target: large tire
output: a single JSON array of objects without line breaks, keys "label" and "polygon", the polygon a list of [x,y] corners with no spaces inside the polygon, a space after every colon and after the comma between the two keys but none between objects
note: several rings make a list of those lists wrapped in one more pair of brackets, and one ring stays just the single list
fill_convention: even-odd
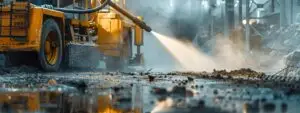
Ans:
[{"label": "large tire", "polygon": [[40,50],[38,54],[41,67],[44,71],[51,72],[58,71],[60,67],[61,63],[63,59],[63,50],[62,37],[61,32],[58,25],[55,20],[51,19],[47,19],[43,24],[41,41]]}]

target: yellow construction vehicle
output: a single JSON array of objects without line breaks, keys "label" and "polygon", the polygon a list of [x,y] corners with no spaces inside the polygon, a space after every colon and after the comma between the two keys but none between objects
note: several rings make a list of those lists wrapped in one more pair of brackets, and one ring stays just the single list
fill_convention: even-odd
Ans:
[{"label": "yellow construction vehicle", "polygon": [[[100,54],[106,57],[102,58],[106,61],[106,67],[110,69],[120,69],[124,67],[128,64],[134,62],[138,64],[141,63],[142,55],[140,48],[143,44],[143,29],[150,32],[151,28],[142,21],[141,18],[136,17],[129,13],[125,9],[125,0],[1,0],[0,7],[0,50],[6,57],[7,64],[19,65],[24,64],[32,64],[40,66],[44,71],[57,71],[65,64],[69,65],[75,62],[68,59],[74,55],[78,54],[80,58],[85,60],[77,60],[82,65],[88,65],[98,62],[93,60],[88,62],[88,59],[93,56],[99,57],[90,53],[88,49],[81,48],[81,47],[98,48]],[[138,47],[136,56],[132,55],[133,51],[133,44]],[[81,46],[74,50],[68,50],[74,46]]]}]

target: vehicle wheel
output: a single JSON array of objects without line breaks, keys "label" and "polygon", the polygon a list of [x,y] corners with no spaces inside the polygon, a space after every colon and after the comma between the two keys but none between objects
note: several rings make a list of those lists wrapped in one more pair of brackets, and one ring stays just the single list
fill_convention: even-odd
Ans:
[{"label": "vehicle wheel", "polygon": [[45,71],[51,71],[49,72],[57,71],[60,67],[60,65],[62,61],[63,51],[62,40],[62,36],[59,28],[57,23],[52,19],[48,19],[44,22],[42,30],[42,36],[41,40],[40,51],[38,55],[39,57],[41,68]]}]

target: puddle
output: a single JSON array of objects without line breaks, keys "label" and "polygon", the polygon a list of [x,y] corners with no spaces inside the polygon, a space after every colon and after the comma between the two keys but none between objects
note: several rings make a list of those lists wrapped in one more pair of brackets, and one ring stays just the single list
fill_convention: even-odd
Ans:
[{"label": "puddle", "polygon": [[235,88],[231,86],[226,87],[222,84],[219,86],[212,86],[209,84],[195,89],[191,89],[184,87],[177,86],[168,88],[167,86],[157,87],[138,85],[134,85],[130,87],[121,87],[93,89],[88,89],[85,93],[79,92],[74,88],[66,86],[58,86],[49,88],[31,89],[11,89],[13,88],[0,89],[0,109],[1,113],[200,113],[198,112],[205,113],[295,113],[300,110],[299,105],[299,97],[296,96],[287,98],[283,97],[279,99],[271,98],[267,98],[277,94],[275,91],[262,89],[250,88],[247,87],[248,90],[243,90],[243,87]]},{"label": "puddle", "polygon": [[[157,76],[155,80],[150,83],[147,76],[139,76],[96,75],[56,76],[44,76],[14,76],[2,77],[0,84],[0,109],[0,113],[200,113],[288,113],[297,113],[300,109],[300,93],[294,93],[285,89],[273,89],[261,86],[253,85],[232,84],[229,82],[222,82],[214,80],[198,79],[190,79],[184,76]],[[84,92],[81,91],[87,87],[88,89]],[[81,82],[82,80],[86,81],[86,84]]]}]

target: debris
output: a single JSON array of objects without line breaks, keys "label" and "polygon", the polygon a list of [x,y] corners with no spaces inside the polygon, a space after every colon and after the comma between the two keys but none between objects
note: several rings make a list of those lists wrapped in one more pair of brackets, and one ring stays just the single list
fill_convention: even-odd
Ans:
[{"label": "debris", "polygon": [[40,73],[41,71],[37,68],[23,65],[22,66],[16,67],[1,67],[0,69],[0,73],[1,75],[10,74],[14,74],[29,73]]},{"label": "debris", "polygon": [[213,92],[214,95],[218,95],[218,90],[216,88]]},{"label": "debris", "polygon": [[152,68],[150,69],[143,74],[148,75],[152,73],[150,72],[154,69]]},{"label": "debris", "polygon": [[281,105],[281,109],[283,113],[286,113],[288,108],[288,105],[286,103],[282,103]]},{"label": "debris", "polygon": [[77,81],[73,80],[74,81],[66,81],[65,85],[66,84],[76,88],[82,93],[84,93],[88,87],[88,86],[86,82],[82,80]]},{"label": "debris", "polygon": [[151,92],[158,95],[164,95],[168,94],[168,91],[166,89],[162,88],[152,88]]},{"label": "debris", "polygon": [[194,78],[190,77],[187,77],[190,82],[194,81]]},{"label": "debris", "polygon": [[203,86],[202,84],[200,87],[201,89],[205,87]]},{"label": "debris", "polygon": [[204,108],[205,106],[205,101],[203,100],[199,100],[198,105],[199,108]]},{"label": "debris", "polygon": [[149,75],[148,76],[149,82],[153,82],[155,80],[155,76]]},{"label": "debris", "polygon": [[177,86],[173,87],[172,91],[169,93],[176,95],[186,95],[187,90],[186,89],[185,87],[180,86]]},{"label": "debris", "polygon": [[265,103],[263,107],[266,112],[274,112],[276,108],[275,104],[271,103],[266,103],[266,105]]},{"label": "debris", "polygon": [[51,78],[48,82],[48,85],[57,85],[57,84],[56,80],[52,79]]}]

